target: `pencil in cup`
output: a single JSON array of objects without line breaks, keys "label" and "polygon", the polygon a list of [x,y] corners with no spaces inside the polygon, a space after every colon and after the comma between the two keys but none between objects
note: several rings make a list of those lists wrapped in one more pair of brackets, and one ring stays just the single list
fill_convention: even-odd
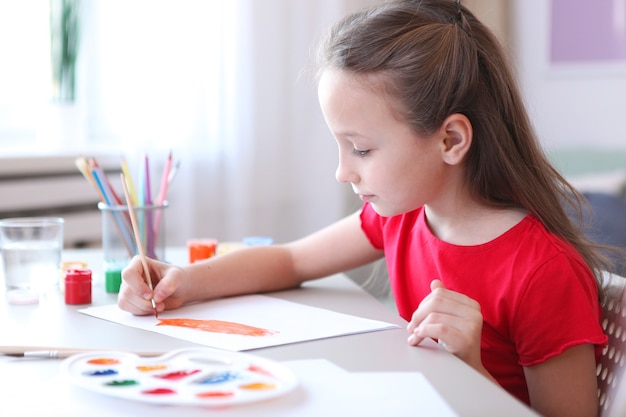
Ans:
[{"label": "pencil in cup", "polygon": [[[98,207],[102,214],[102,246],[105,277],[105,287],[107,292],[112,293],[118,292],[121,281],[121,272],[133,256],[140,255],[135,241],[127,205],[109,206],[99,202]],[[141,235],[141,241],[144,248],[151,247],[151,253],[147,254],[151,259],[165,260],[165,252],[166,242],[164,210],[169,206],[166,201],[160,205],[140,206],[134,207],[137,219],[144,222]],[[155,225],[147,225],[148,220],[156,216],[145,216],[148,212],[152,214],[161,213],[158,233],[146,233]],[[126,249],[127,244],[120,236],[127,235],[130,240],[131,250]],[[123,233],[119,233],[117,229],[120,222],[125,229]],[[148,239],[156,239],[150,243]]]}]

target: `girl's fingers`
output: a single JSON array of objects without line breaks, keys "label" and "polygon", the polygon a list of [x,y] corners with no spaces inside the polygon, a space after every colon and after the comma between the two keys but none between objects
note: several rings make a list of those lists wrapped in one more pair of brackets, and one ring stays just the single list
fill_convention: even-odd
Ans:
[{"label": "girl's fingers", "polygon": [[456,346],[462,349],[474,340],[476,335],[482,327],[482,317],[479,304],[474,300],[462,294],[453,291],[447,290],[440,280],[436,279],[431,282],[431,292],[422,302],[414,313],[410,322],[407,327],[410,334],[407,341],[411,345],[416,346],[426,338],[440,339],[444,341],[449,351],[454,351]]},{"label": "girl's fingers", "polygon": [[467,309],[480,311],[480,306],[476,301],[458,292],[447,290],[439,280],[434,280],[431,284],[432,291],[420,304],[418,308],[413,314],[412,318],[407,328],[408,332],[413,332],[418,325],[430,314],[436,312],[444,313],[452,315],[463,315]]},{"label": "girl's fingers", "polygon": [[430,286],[431,292],[437,289],[438,288],[446,288],[442,281],[438,279],[434,279],[431,283]]},{"label": "girl's fingers", "polygon": [[445,343],[447,349],[453,353],[456,353],[457,348],[462,349],[473,340],[476,330],[475,317],[461,317],[438,313],[430,316],[424,321],[420,325],[409,337],[409,344],[414,345],[418,344],[426,338],[430,338],[442,341]]},{"label": "girl's fingers", "polygon": [[[149,314],[153,312],[151,301],[154,296],[153,292],[148,285],[141,261],[139,257],[134,257],[122,272],[122,282],[118,296],[118,305],[124,310],[136,315],[142,315]],[[153,279],[153,288],[156,289],[159,285],[161,276],[165,271],[160,263],[154,260],[148,259],[148,266],[150,270],[150,274]],[[162,311],[164,307],[162,303],[158,303],[162,300],[155,300],[157,303],[157,310]]]},{"label": "girl's fingers", "polygon": [[123,281],[120,287],[120,290],[118,294],[118,305],[124,310],[136,315],[144,315],[153,313],[151,302],[147,300],[141,295],[134,292],[128,284]]}]

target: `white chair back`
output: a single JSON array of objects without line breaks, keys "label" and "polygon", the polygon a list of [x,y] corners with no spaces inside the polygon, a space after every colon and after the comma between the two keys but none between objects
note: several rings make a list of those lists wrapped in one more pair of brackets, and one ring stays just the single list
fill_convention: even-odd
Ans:
[{"label": "white chair back", "polygon": [[598,387],[598,392],[600,408],[599,417],[626,417],[626,375],[625,371],[626,355],[626,278],[606,273],[603,284],[604,296],[602,300],[602,307],[603,313],[602,326],[608,337],[608,345],[603,351],[597,367]]}]

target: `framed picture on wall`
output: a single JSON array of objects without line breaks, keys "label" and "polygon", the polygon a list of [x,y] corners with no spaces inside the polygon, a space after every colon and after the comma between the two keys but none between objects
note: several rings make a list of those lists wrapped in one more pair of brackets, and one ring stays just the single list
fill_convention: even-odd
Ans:
[{"label": "framed picture on wall", "polygon": [[550,67],[555,70],[570,71],[617,71],[621,73],[626,72],[626,1],[606,0],[552,0],[550,23],[550,44],[549,57]]}]

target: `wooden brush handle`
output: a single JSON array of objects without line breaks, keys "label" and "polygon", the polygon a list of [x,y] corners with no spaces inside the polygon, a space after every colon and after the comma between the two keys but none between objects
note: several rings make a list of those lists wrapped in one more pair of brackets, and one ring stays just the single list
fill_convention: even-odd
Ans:
[{"label": "wooden brush handle", "polygon": [[[77,348],[56,347],[34,346],[0,346],[0,355],[19,357],[29,357],[61,359],[77,354],[98,351],[119,351],[116,349],[99,349]],[[152,357],[161,355],[165,352],[158,352],[122,350],[122,351],[138,355],[144,357]]]}]

